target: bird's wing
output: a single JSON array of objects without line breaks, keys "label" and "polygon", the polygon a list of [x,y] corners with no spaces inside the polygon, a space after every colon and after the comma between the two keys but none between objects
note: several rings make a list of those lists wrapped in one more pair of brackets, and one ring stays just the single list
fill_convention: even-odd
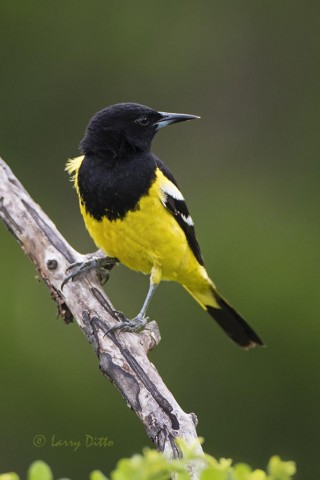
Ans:
[{"label": "bird's wing", "polygon": [[161,200],[164,206],[174,217],[177,222],[184,232],[189,245],[193,253],[200,265],[204,265],[199,245],[196,238],[194,224],[189,212],[184,198],[178,187],[175,179],[172,174],[162,162],[158,158],[156,161],[158,169],[163,173],[166,181],[161,182],[160,187],[162,194]]}]

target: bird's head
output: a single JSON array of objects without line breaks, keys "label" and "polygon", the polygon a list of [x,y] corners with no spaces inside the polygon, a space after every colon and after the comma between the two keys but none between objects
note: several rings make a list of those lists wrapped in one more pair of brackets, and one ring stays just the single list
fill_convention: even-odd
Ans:
[{"label": "bird's head", "polygon": [[146,152],[150,150],[152,140],[157,131],[161,128],[171,124],[183,121],[200,118],[194,115],[160,112],[146,106],[134,103],[120,103],[108,107],[98,112],[93,116],[88,125],[83,139],[80,145],[82,153],[87,154],[103,154],[103,152],[112,152],[115,157],[124,154],[129,150],[138,150]]}]

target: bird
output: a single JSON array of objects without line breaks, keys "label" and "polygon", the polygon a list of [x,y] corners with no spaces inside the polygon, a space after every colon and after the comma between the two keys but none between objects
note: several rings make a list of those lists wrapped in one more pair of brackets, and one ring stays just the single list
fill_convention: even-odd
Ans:
[{"label": "bird", "polygon": [[171,171],[151,150],[152,140],[159,130],[169,125],[201,118],[196,115],[162,112],[138,103],[119,103],[107,107],[96,113],[89,122],[80,145],[81,156],[68,160],[66,167],[78,195],[80,210],[89,233],[96,245],[106,255],[105,260],[93,259],[77,266],[65,279],[64,283],[91,268],[96,269],[119,262],[129,268],[150,276],[150,284],[146,298],[138,315],[132,320],[124,319],[119,325],[110,329],[136,332],[144,328],[148,320],[146,313],[152,297],[161,280],[178,282],[215,321],[234,342],[245,349],[264,345],[263,341],[217,289],[207,272],[196,236],[194,224],[183,195]]}]

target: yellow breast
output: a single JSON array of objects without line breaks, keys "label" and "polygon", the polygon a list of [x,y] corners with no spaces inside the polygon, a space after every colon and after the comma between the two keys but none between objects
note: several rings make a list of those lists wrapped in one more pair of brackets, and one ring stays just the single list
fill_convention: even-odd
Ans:
[{"label": "yellow breast", "polygon": [[[163,273],[176,270],[185,254],[188,245],[184,233],[170,213],[166,211],[159,197],[158,177],[145,197],[141,199],[137,210],[128,212],[124,218],[112,221],[105,217],[100,222],[87,214],[81,205],[81,212],[84,218],[87,229],[98,247],[105,251],[107,255],[117,257],[124,264],[130,268],[147,274],[151,272],[152,267],[156,265],[162,268]],[[167,264],[170,257],[170,265]]]}]

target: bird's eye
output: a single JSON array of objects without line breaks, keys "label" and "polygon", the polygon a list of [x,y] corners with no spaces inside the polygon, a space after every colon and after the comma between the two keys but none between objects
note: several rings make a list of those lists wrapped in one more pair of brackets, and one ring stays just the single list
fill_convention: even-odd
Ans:
[{"label": "bird's eye", "polygon": [[146,116],[141,116],[134,121],[139,124],[144,126],[148,125],[149,121],[149,118]]}]

